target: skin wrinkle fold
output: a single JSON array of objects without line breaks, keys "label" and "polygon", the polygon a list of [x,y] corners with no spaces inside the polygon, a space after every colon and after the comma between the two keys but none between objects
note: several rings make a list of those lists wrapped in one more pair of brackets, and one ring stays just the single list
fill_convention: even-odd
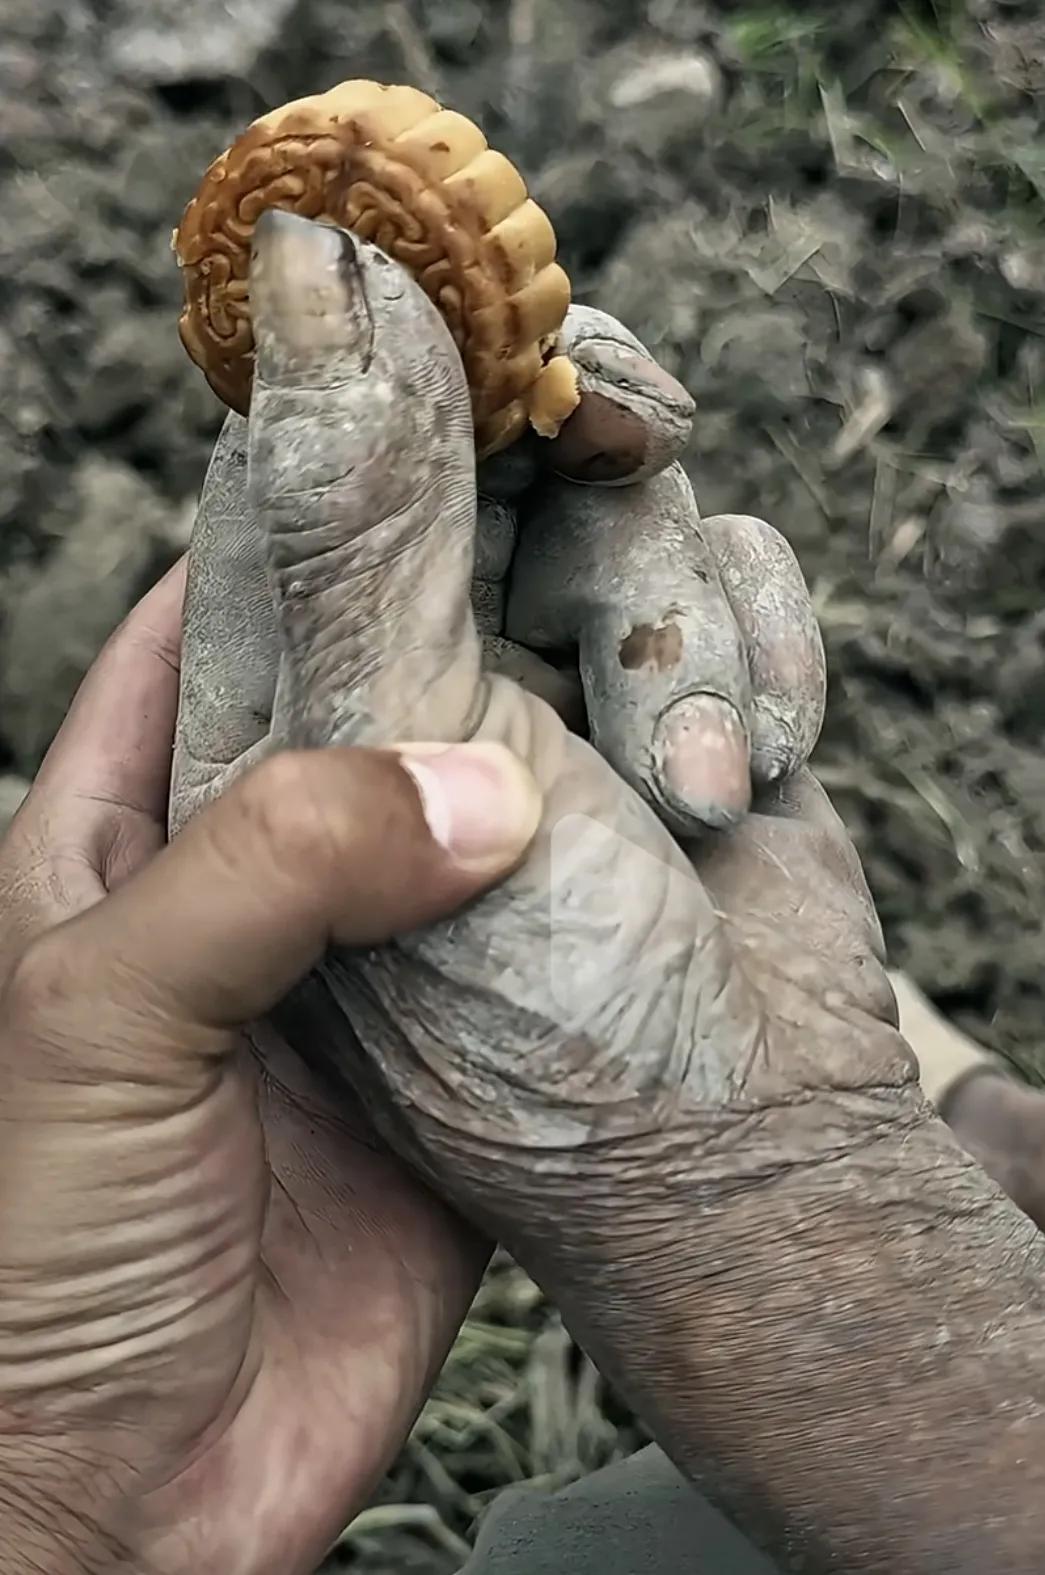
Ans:
[{"label": "skin wrinkle fold", "polygon": [[[125,1304],[121,1314],[109,1321],[116,1325],[126,1320],[127,1315],[140,1309],[148,1298],[135,1296],[135,1271],[123,1262],[125,1255],[105,1261],[102,1254],[94,1254],[89,1271],[64,1276],[60,1284],[49,1283],[43,1296],[18,1297],[11,1275],[4,1274],[5,1318],[16,1336],[21,1329],[32,1332],[41,1367],[75,1354],[82,1344],[84,1320],[115,1283],[119,1285]],[[195,1258],[188,1258],[183,1251],[186,1242],[196,1242],[200,1234],[198,1218],[189,1228],[170,1239],[156,1256],[161,1267],[165,1259],[187,1277],[227,1256],[227,1243],[203,1241]],[[163,1316],[141,1332],[148,1336],[168,1327],[178,1320],[183,1308],[173,1297]],[[40,1306],[56,1295],[76,1305],[68,1314],[41,1315]],[[119,1341],[105,1341],[104,1328],[94,1319],[91,1326],[100,1344],[115,1352],[119,1347]],[[228,1285],[218,1280],[211,1291],[211,1300],[223,1295]],[[144,1240],[127,1231],[126,1246],[142,1245]],[[147,1292],[151,1286],[139,1275],[138,1292]],[[71,1345],[63,1342],[64,1335],[76,1337]],[[113,1269],[125,1268],[125,1273],[114,1277]],[[85,1246],[94,1247],[94,1240],[85,1237]],[[22,1359],[16,1350],[7,1360]],[[113,1358],[114,1364],[124,1357]]]},{"label": "skin wrinkle fold", "polygon": [[[691,1476],[712,1478],[713,1497],[808,1571],[1025,1575],[1040,1568],[1041,1541],[1013,1493],[1021,1442],[990,1409],[991,1399],[1039,1391],[1045,1341],[978,1344],[987,1317],[1042,1333],[1041,1246],[1000,1196],[986,1188],[911,1087],[911,1059],[881,1009],[880,936],[834,822],[818,817],[816,795],[789,785],[749,833],[692,851],[710,896],[640,799],[625,796],[593,753],[510,686],[490,681],[478,735],[524,746],[546,795],[546,820],[525,869],[454,919],[375,952],[329,957],[323,973],[331,1031],[311,1038],[316,1054],[339,1044],[336,1024],[347,1016],[363,1045],[343,1044],[329,1070],[380,1116],[385,1136],[554,1292],[574,1332]],[[367,638],[386,644],[349,655],[340,682],[374,681],[373,742],[385,742],[403,717],[400,629],[370,625]],[[967,1472],[971,1531],[953,1532],[953,1470],[939,1461],[923,1478],[917,1515],[901,1509],[911,1478],[910,1442],[921,1432],[963,1447],[981,1437],[991,1466]],[[573,873],[577,896],[609,886],[629,895],[610,931],[564,905],[555,930],[547,894]],[[459,737],[462,695],[420,682],[408,719]],[[551,855],[554,826],[573,814],[599,825],[609,857],[582,848],[560,868]],[[661,1085],[679,1076],[679,1002],[689,991],[695,1007],[684,1088]],[[920,1228],[958,1186],[964,1202],[947,1231]],[[576,998],[556,994],[549,953],[561,943]],[[467,454],[441,440],[435,451],[472,486]],[[443,627],[441,652],[476,640],[460,622]],[[658,879],[643,876],[628,847],[648,850]],[[1004,1512],[1001,1532],[982,1512],[994,1494]],[[770,915],[762,928],[743,917],[755,903]],[[661,955],[648,973],[635,966],[644,949]],[[921,1191],[916,1210],[903,1201],[914,1176]],[[944,1315],[953,1335],[945,1350],[936,1344]],[[812,988],[816,974],[833,982],[822,1000]],[[303,647],[324,632],[297,629]],[[324,718],[291,719],[318,732]],[[622,977],[635,1000],[619,1000]]]},{"label": "skin wrinkle fold", "polygon": [[[517,498],[521,486],[533,485],[536,451],[532,442],[486,463],[481,468],[481,481],[492,491]],[[589,317],[610,323],[615,337],[631,346],[644,367],[653,367],[648,354],[622,327],[587,308],[576,308],[573,316],[582,326]],[[241,432],[242,423],[231,420],[221,443],[230,442],[233,454],[242,443]],[[223,447],[220,443],[212,470],[213,485],[216,489],[223,474],[222,461]],[[581,498],[586,489],[572,486],[562,495],[567,503]],[[637,564],[635,572],[628,572],[625,578],[628,584],[641,582],[641,570]],[[677,437],[681,440],[688,425],[688,415],[678,428]],[[673,454],[665,448],[662,463],[669,464]],[[568,532],[570,527],[567,521],[563,528]],[[675,387],[675,393],[680,396],[683,392]],[[206,757],[213,759],[215,755],[211,751]],[[678,426],[678,411],[674,417]]]},{"label": "skin wrinkle fold", "polygon": [[[390,545],[385,553],[363,566],[353,565],[353,574],[361,579],[387,574],[389,570],[394,569],[400,557],[413,548],[423,535],[423,531]],[[297,565],[303,557],[307,561],[310,571],[321,570],[327,559],[336,559],[340,570],[346,560],[352,559],[357,544],[337,541],[331,546],[320,551],[293,552],[294,536],[288,532],[287,541],[291,544],[292,560]],[[424,492],[407,501],[389,517],[389,523],[398,515],[405,515],[424,501]],[[317,594],[344,587],[344,580],[332,576],[329,585],[319,587]],[[274,549],[278,548],[279,538],[273,535]],[[308,592],[308,581],[302,583],[303,590]],[[315,534],[323,527],[318,527],[309,534]],[[336,526],[331,529],[331,535],[336,530]]]},{"label": "skin wrinkle fold", "polygon": [[[64,956],[67,967],[58,1004],[58,1034],[67,1031],[70,1018],[69,979],[79,980],[81,1040],[55,1051],[59,1063],[67,1059],[77,1068],[88,1066],[98,1078],[125,1090],[128,1100],[129,1125],[113,1132],[109,1126],[65,1133],[68,1139],[46,1170],[46,1186],[18,1184],[27,1180],[21,1159],[9,1145],[2,1151],[11,1183],[0,1258],[20,1268],[30,1254],[57,1267],[88,1263],[96,1235],[107,1225],[115,1238],[128,1218],[136,1231],[151,1175],[166,1176],[167,1166],[152,1152],[152,1139],[168,1143],[167,1159],[174,1158],[179,1174],[197,1184],[211,1214],[239,1194],[243,1209],[233,1239],[244,1246],[234,1304],[221,1309],[213,1297],[222,1294],[226,1263],[219,1260],[214,1274],[203,1261],[216,1240],[220,1246],[224,1219],[218,1221],[218,1235],[185,1234],[185,1216],[174,1186],[169,1210],[160,1208],[159,1247],[154,1298],[143,1307],[137,1293],[126,1298],[118,1275],[109,1302],[129,1336],[148,1325],[151,1340],[157,1323],[170,1316],[174,1301],[187,1290],[185,1327],[159,1342],[155,1352],[134,1349],[130,1340],[123,1340],[129,1354],[120,1375],[102,1374],[99,1382],[89,1369],[91,1342],[101,1329],[92,1298],[91,1319],[80,1331],[86,1350],[81,1352],[80,1373],[88,1373],[81,1393],[75,1387],[75,1374],[60,1374],[65,1386],[53,1390],[46,1403],[32,1406],[33,1416],[21,1422],[75,1431],[85,1444],[81,1470],[70,1462],[63,1472],[59,1499],[50,1514],[48,1575],[82,1574],[96,1563],[109,1570],[98,1549],[115,1524],[123,1525],[123,1507],[147,1496],[168,1466],[176,1467],[180,1454],[206,1426],[211,1426],[217,1442],[210,1462],[220,1481],[220,1495],[209,1506],[200,1479],[183,1485],[180,1505],[190,1510],[189,1517],[177,1515],[177,1504],[167,1504],[178,1548],[164,1535],[162,1508],[149,1533],[159,1532],[165,1569],[199,1567],[194,1556],[212,1530],[227,1543],[238,1518],[245,1532],[241,1546],[245,1557],[263,1553],[266,1529],[269,1546],[287,1536],[294,1565],[303,1569],[310,1558],[309,1538],[317,1538],[306,1524],[313,1504],[304,1496],[312,1488],[331,1505],[368,1484],[354,1481],[377,1469],[367,1458],[368,1439],[375,1437],[374,1450],[383,1458],[401,1423],[397,1407],[408,1410],[414,1395],[407,1393],[405,1407],[395,1394],[400,1373],[396,1340],[412,1338],[416,1347],[428,1340],[428,1354],[422,1358],[429,1365],[437,1362],[444,1336],[429,1327],[429,1307],[413,1305],[416,1328],[410,1329],[410,1307],[406,1307],[402,1333],[391,1330],[387,1342],[359,1326],[362,1320],[345,1302],[346,1274],[343,1260],[337,1274],[322,1284],[311,1277],[297,1286],[297,1318],[314,1369],[298,1396],[287,1382],[304,1363],[292,1340],[299,1330],[273,1331],[267,1308],[256,1309],[269,1348],[260,1391],[252,1394],[246,1435],[231,1417],[231,1427],[243,1441],[237,1452],[239,1465],[224,1438],[228,1415],[213,1416],[213,1403],[221,1410],[226,1392],[225,1382],[243,1354],[245,1331],[241,1302],[248,1302],[255,1289],[256,1241],[251,1226],[256,1224],[267,1167],[245,1162],[254,1148],[247,1141],[255,1133],[260,1138],[244,1088],[232,1090],[234,1096],[215,1112],[218,1130],[207,1130],[216,1124],[203,1119],[189,1142],[149,1124],[150,1086],[145,1087],[144,1117],[138,1129],[132,1121],[138,1097],[134,1079],[120,1080],[125,1057],[130,1070],[136,1064],[126,1054],[125,1036],[135,1041],[139,1066],[157,1066],[165,1061],[169,1070],[171,1102],[179,1103],[187,1065],[197,1064],[204,1080],[218,1061],[234,1075],[235,1045],[221,1035],[220,1043],[206,1043],[209,1036],[193,1016],[193,1005],[182,996],[180,1016],[153,1010],[152,1002],[142,1022],[137,995],[139,974],[171,982],[177,972],[176,953],[191,960],[195,948],[195,968],[215,968],[215,989],[227,989],[240,960],[229,958],[227,970],[215,959],[239,929],[242,945],[256,941],[250,913],[251,897],[264,896],[277,914],[284,894],[266,876],[266,839],[255,840],[251,872],[259,878],[253,893],[214,857],[205,827],[198,829],[195,844],[199,860],[194,880],[191,844],[180,890],[193,922],[174,922],[156,932],[153,921],[161,908],[170,915],[167,903],[177,904],[180,849],[168,849],[158,856],[167,867],[173,857],[173,868],[167,877],[152,864],[141,870],[127,891],[107,898],[99,880],[87,882],[70,906],[80,913],[72,924],[58,928],[61,919],[39,894],[38,904],[19,917],[32,935],[34,921],[49,940],[46,951],[34,950],[29,973],[22,971],[21,1010],[30,1009],[40,1041],[34,1063],[46,1062],[53,1024],[50,985],[60,956]],[[384,1210],[388,1201],[417,1264],[445,1265],[448,1247],[452,1273],[456,1256],[471,1255],[448,1228],[440,1242],[440,1214],[418,1192],[415,1197],[402,1173],[387,1163],[383,1196],[377,1206]],[[314,1402],[307,1421],[315,1418],[330,1447],[345,1462],[332,1468],[340,1480],[334,1481],[299,1420],[290,1471],[276,1471],[282,1505],[290,1493],[301,1507],[300,1515],[290,1512],[280,1526],[278,1508],[265,1481],[263,1493],[250,1493],[252,1415],[255,1436],[263,1435],[263,1456],[255,1464],[266,1478],[279,1466],[279,1453],[289,1454],[286,1437],[273,1455],[268,1437],[279,1432],[288,1413],[287,1401]],[[76,832],[63,817],[62,769],[67,780],[89,780],[92,750],[96,758],[104,749],[92,738],[89,725],[71,745],[69,728],[51,759],[56,786],[49,799],[37,785],[21,825],[39,829],[50,803],[60,828]],[[67,1564],[58,1545],[66,1536],[56,1534],[63,1500],[98,1512],[84,1517],[85,1540],[93,1544],[91,1551]],[[371,1283],[367,1269],[376,1270],[371,1301],[391,1304],[393,1319],[398,1292],[391,1272],[382,1273],[381,1255],[367,1252],[367,1243],[358,1239],[350,1244],[361,1260],[359,1277]],[[397,780],[403,775],[388,761],[370,757],[359,767],[364,785],[376,773],[387,783],[390,804],[399,804],[398,822],[415,826],[419,816],[411,798],[395,799]],[[22,1146],[31,1150],[34,1131],[40,1131],[29,1090],[29,1109],[20,1105],[21,1088],[9,1078],[6,1105],[12,1116],[19,1115]],[[18,1510],[4,1518],[5,1543],[0,1563],[14,1571],[26,1567],[20,1544],[24,1541]],[[99,1486],[99,1463],[112,1445],[120,1466],[127,1469],[111,1493],[103,1491],[98,1505],[92,1491]],[[181,1267],[195,1286],[171,1285],[168,1237],[184,1236],[187,1255]],[[123,739],[131,746],[149,733],[146,717],[131,717],[109,735],[114,749]],[[17,830],[4,849],[0,885],[10,866],[17,877],[20,867]],[[429,1306],[448,1332],[458,1313],[459,1290],[448,1307],[439,1308],[433,1294]],[[163,785],[157,772],[153,848],[162,841]],[[338,1386],[357,1389],[359,1417],[345,1418],[351,1407],[338,1406]],[[18,1040],[5,1035],[3,1058],[10,1056],[9,1074],[16,1072],[22,1058]],[[402,1365],[403,1382],[417,1392],[416,1354],[408,1351]],[[44,1500],[46,1470],[37,1484],[30,1464],[24,1494]],[[136,964],[112,980],[107,964],[110,955]],[[235,884],[238,907],[234,915],[224,911],[220,896]],[[138,1241],[128,1241],[135,1275],[146,1265]],[[284,1250],[278,1261],[287,1270],[296,1244],[286,1239],[274,1244]],[[215,943],[213,952],[201,946],[197,930],[211,924]],[[150,900],[142,881],[155,878],[161,892],[166,886],[167,897]],[[395,808],[386,816],[380,799],[375,816],[378,827],[396,823]],[[360,777],[348,771],[339,771],[350,800]],[[152,1560],[131,1555],[126,1567],[141,1575]],[[245,829],[233,806],[223,806],[240,833]],[[203,1525],[193,1524],[192,1503],[203,1505]],[[118,681],[109,687],[108,704],[120,696]],[[278,1425],[273,1430],[265,1426],[265,1407]],[[69,1104],[76,1105],[76,1087],[65,1089]],[[277,810],[271,824],[285,827],[285,817]],[[213,995],[208,990],[203,1015],[209,1017]],[[362,1348],[359,1359],[353,1353],[353,1339],[359,1337]],[[372,1375],[361,1352],[373,1353]],[[321,1537],[330,1514],[328,1507],[318,1528]],[[279,936],[278,918],[264,920]],[[127,1422],[123,1436],[114,1438],[117,1424]],[[173,689],[166,717],[173,723]],[[288,785],[287,772],[271,780]],[[111,1347],[101,1354],[108,1363],[114,1355]],[[121,996],[134,996],[121,1012]],[[314,1327],[318,1312],[327,1329]],[[51,1096],[58,1100],[62,1088],[52,1086]],[[343,840],[329,848],[331,855],[343,846]],[[97,693],[93,726],[98,727]],[[294,914],[285,923],[294,932]],[[243,1507],[237,1513],[234,1501],[238,1497]],[[292,950],[296,936],[286,935]],[[39,818],[34,821],[34,806],[39,805]],[[361,890],[367,891],[365,868]],[[345,1439],[347,1450],[335,1447]],[[311,1449],[312,1460],[301,1462]],[[334,1231],[326,1238],[334,1246]],[[350,1319],[350,1331],[345,1331],[345,1319]],[[5,1459],[6,1476],[12,1463]]]},{"label": "skin wrinkle fold", "polygon": [[[288,530],[285,540],[298,549],[293,553],[294,562],[310,558],[309,539],[318,534],[328,533],[335,537],[335,544],[347,549],[350,545],[358,549],[360,542],[347,543],[344,538],[341,503],[354,494],[365,497],[373,482],[365,474],[366,466],[373,468],[374,460],[369,455],[363,466],[346,467],[341,475],[309,486],[295,485],[285,489],[273,488],[269,494],[273,507],[287,505],[292,519],[299,506],[313,501],[322,506],[322,513],[332,512],[336,516],[329,521],[322,519],[311,521],[305,528]],[[417,484],[382,517],[382,534],[388,534],[388,527],[423,501],[428,493],[435,490],[434,479],[421,472],[411,478]],[[407,547],[417,544],[424,530],[434,529],[434,520],[407,537]],[[278,546],[281,534],[274,527],[271,537],[274,551]],[[350,485],[339,485],[350,478]],[[307,411],[302,413],[301,419],[307,419]]]},{"label": "skin wrinkle fold", "polygon": [[[41,1478],[43,1503],[9,1502],[4,1520],[21,1525],[30,1535],[35,1532],[39,1537],[39,1551],[26,1543],[24,1535],[18,1546],[19,1565],[32,1575],[54,1575],[55,1538],[70,1561],[66,1568],[77,1575],[102,1575],[130,1556],[124,1541],[111,1534],[104,1537],[104,1547],[98,1548],[98,1534],[89,1507],[80,1512],[66,1507],[62,1488],[69,1475],[68,1462],[77,1458],[69,1450],[55,1451],[48,1457],[41,1452],[41,1458],[57,1458],[61,1463],[55,1470],[52,1494],[47,1494],[47,1478]],[[83,1550],[86,1546],[93,1549],[89,1564],[84,1561]],[[0,1473],[3,1466],[3,1450],[0,1444]],[[152,1575],[146,1567],[139,1575]],[[0,1492],[0,1508],[5,1500]],[[119,1476],[114,1471],[114,1485]],[[99,1499],[109,1496],[99,1492]]]},{"label": "skin wrinkle fold", "polygon": [[387,616],[402,617],[406,611],[417,603],[417,597],[391,598],[369,619],[354,621],[343,606],[339,606],[338,590],[343,588],[333,585],[310,594],[309,598],[321,608],[326,598],[330,597],[334,603],[334,610],[323,617],[323,630],[313,643],[315,654],[326,654],[330,647],[345,647],[346,634],[351,632],[351,647],[365,646],[365,636],[379,629]]}]

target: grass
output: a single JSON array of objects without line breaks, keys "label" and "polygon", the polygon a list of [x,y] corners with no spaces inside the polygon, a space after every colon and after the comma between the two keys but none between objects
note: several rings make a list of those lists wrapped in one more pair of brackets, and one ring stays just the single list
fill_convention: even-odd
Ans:
[{"label": "grass", "polygon": [[496,1493],[505,1485],[561,1486],[630,1452],[644,1440],[637,1426],[616,1406],[594,1367],[574,1346],[557,1315],[522,1271],[500,1255],[490,1270],[431,1396],[377,1504],[364,1511],[346,1530],[327,1567],[372,1570],[417,1570],[448,1575],[464,1562],[474,1528]]}]

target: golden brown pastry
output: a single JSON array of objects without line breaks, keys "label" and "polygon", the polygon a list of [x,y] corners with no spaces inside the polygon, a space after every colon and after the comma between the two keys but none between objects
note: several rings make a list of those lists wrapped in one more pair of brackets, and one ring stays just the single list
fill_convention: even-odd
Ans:
[{"label": "golden brown pastry", "polygon": [[254,349],[248,290],[251,239],[256,218],[269,206],[336,223],[375,243],[409,270],[443,314],[462,356],[471,391],[479,456],[507,447],[531,423],[544,436],[553,437],[579,402],[573,367],[555,348],[571,295],[568,278],[556,261],[555,231],[510,161],[493,150],[475,124],[414,88],[350,80],[323,94],[292,102],[256,120],[208,170],[172,241],[184,274],[186,301],[180,324],[181,339],[221,400],[242,414],[249,408]]}]

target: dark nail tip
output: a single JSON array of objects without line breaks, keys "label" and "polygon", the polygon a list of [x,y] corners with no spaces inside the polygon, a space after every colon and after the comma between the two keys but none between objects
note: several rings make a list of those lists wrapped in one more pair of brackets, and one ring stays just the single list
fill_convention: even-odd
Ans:
[{"label": "dark nail tip", "polygon": [[303,236],[316,227],[315,223],[292,211],[276,207],[272,207],[263,211],[255,223],[253,235],[254,249],[267,244],[270,239]]},{"label": "dark nail tip", "polygon": [[356,257],[358,251],[356,238],[347,229],[319,220],[310,219],[291,210],[272,206],[262,212],[255,223],[253,235],[252,254],[256,256],[259,249],[267,250],[270,245],[280,243],[302,243],[324,248],[347,259]]},{"label": "dark nail tip", "polygon": [[312,222],[293,211],[276,206],[264,209],[255,223],[255,234],[264,234],[271,231],[303,229]]}]

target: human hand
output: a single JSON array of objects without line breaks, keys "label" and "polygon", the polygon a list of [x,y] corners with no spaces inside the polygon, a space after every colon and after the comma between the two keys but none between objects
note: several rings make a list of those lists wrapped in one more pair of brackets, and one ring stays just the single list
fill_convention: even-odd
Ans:
[{"label": "human hand", "polygon": [[[590,308],[574,306],[564,327],[563,346],[575,363],[582,395],[580,407],[554,443],[532,438],[483,463],[452,504],[478,516],[465,541],[472,558],[471,598],[485,671],[516,679],[552,705],[575,731],[587,733],[605,759],[680,832],[735,824],[747,810],[753,787],[790,775],[810,754],[823,719],[824,651],[798,566],[787,544],[765,522],[745,516],[699,517],[692,489],[677,459],[688,437],[694,406],[685,391],[617,320]],[[201,500],[191,555],[186,640],[186,684],[175,759],[172,830],[249,766],[281,747],[290,735],[276,705],[282,646],[268,582],[267,550],[247,488],[248,423],[232,415],[219,437]],[[455,593],[453,566],[433,565],[432,598]]]},{"label": "human hand", "polygon": [[[674,1456],[765,1545],[785,1546],[809,1570],[1028,1572],[1040,1568],[1043,1538],[1027,1473],[1028,1442],[1045,1443],[1036,1416],[1013,1419],[1025,1393],[1045,1398],[1040,1238],[959,1148],[917,1093],[913,1060],[896,1031],[876,921],[852,850],[822,794],[804,775],[770,788],[737,832],[680,847],[651,809],[541,701],[483,670],[468,596],[475,518],[468,400],[452,345],[425,299],[369,249],[281,214],[261,221],[251,294],[260,356],[249,432],[250,502],[276,614],[228,581],[220,641],[208,634],[206,549],[186,635],[203,679],[182,696],[220,743],[223,697],[242,688],[243,631],[256,609],[270,634],[271,748],[422,737],[499,739],[530,764],[545,794],[542,821],[528,858],[506,882],[455,918],[367,952],[335,950],[295,1001],[295,1037],[363,1097],[398,1147],[475,1221],[499,1236],[561,1303],[573,1329]],[[798,714],[816,714],[821,699],[778,626],[764,644]],[[963,1447],[963,1516],[955,1518],[950,1460]],[[682,819],[637,772],[647,799]],[[946,1339],[936,1304],[947,1286]],[[1003,1336],[984,1349],[985,1324]],[[930,1465],[911,1456],[927,1440]]]},{"label": "human hand", "polygon": [[[82,1460],[43,1519],[21,1503],[22,1537],[5,1525],[14,1557],[55,1558],[54,1535],[71,1561],[111,1556],[156,1572],[217,1564],[225,1571],[306,1568],[348,1515],[404,1433],[464,1308],[486,1248],[376,1147],[364,1121],[335,1110],[271,1023],[252,1032],[262,1071],[256,1099],[268,1162],[242,1166],[258,1130],[250,1106],[255,1064],[216,1039],[206,1069],[223,1071],[173,1153],[110,1145],[99,1168],[95,1141],[68,1145],[68,1170],[54,1178],[59,1197],[72,1193],[81,1212],[54,1209],[61,1230],[42,1230],[32,1190],[33,1262],[8,1261],[11,1280],[88,1274],[96,1253],[115,1255],[120,1270],[101,1280],[70,1373],[42,1372],[11,1426],[10,1474],[21,1498],[46,1497],[39,1480],[77,1437]],[[107,896],[146,864],[161,846],[181,593],[180,573],[147,599],[101,659],[4,847],[4,957],[13,1016],[12,1058],[27,1035],[46,1045],[55,1029],[43,995],[51,967],[77,971],[100,944],[82,925],[50,932],[90,908],[110,921],[96,974],[68,991],[83,1042],[64,1025],[61,1066],[86,1067],[105,1084],[106,1040],[140,1007],[116,989],[144,929],[171,926],[190,949],[179,961],[202,972],[221,965],[210,932],[197,919],[181,934],[159,874],[122,920]],[[123,1304],[128,1207],[168,1161],[170,1192],[183,1216],[199,1176],[214,1186],[209,1226],[222,1225],[241,1256],[217,1327],[199,1328],[199,1264],[154,1261],[146,1251],[137,1317],[164,1316],[167,1271],[190,1293],[186,1315],[133,1371],[143,1393],[129,1409],[119,1360],[83,1403],[76,1375],[100,1360],[91,1332],[129,1311]],[[578,422],[546,454],[565,467],[634,481],[668,463],[684,435],[687,399],[612,323],[579,311],[568,327],[587,392]],[[261,813],[276,854],[303,832],[294,800],[308,793],[317,836],[329,853],[323,796],[339,787],[326,759],[301,767],[283,759],[222,808],[227,822]],[[473,594],[486,609],[497,588],[496,544],[515,534],[513,502],[548,499],[534,484],[534,455],[518,450],[486,475],[499,500],[485,499],[487,557]],[[381,852],[381,909],[393,927],[408,925],[475,889],[478,871],[453,893],[438,881],[418,903],[403,896],[403,868]],[[283,1315],[262,1339],[258,1376],[245,1390],[227,1377],[251,1324],[244,1303],[277,1280]],[[550,684],[560,705],[578,686],[500,637],[486,645],[494,664],[522,663],[532,684]],[[706,673],[733,691],[746,672],[728,602],[719,594],[716,626],[732,632]],[[137,990],[162,989],[178,957],[156,949]],[[721,784],[747,801],[746,730]],[[39,1130],[13,1091],[4,1117],[30,1146]],[[41,1458],[27,1458],[26,1431],[45,1408],[52,1419]],[[379,807],[402,861],[416,856],[393,828],[402,784]],[[263,663],[247,661],[233,631],[248,712],[251,682],[267,680]],[[11,1346],[10,1382],[17,1389],[33,1324]],[[197,861],[193,880],[212,917],[213,873]],[[81,1182],[84,1172],[105,1177],[106,1210]],[[367,771],[356,756],[357,808],[366,819]],[[377,878],[347,846],[356,863],[357,899]],[[191,1026],[166,1023],[161,1036],[171,1051]],[[121,1110],[124,1134],[136,1139],[134,1102]],[[368,1283],[362,1300],[346,1284],[349,1266]],[[307,1412],[310,1449],[298,1449],[294,1432]],[[292,1451],[301,1492],[285,1490]],[[77,1131],[77,1099],[58,1114]],[[806,640],[815,666],[820,649],[807,619]],[[74,1262],[68,1248],[83,1237],[89,1246]],[[590,354],[591,335],[616,343]],[[218,532],[217,541],[232,551],[237,536]],[[263,1215],[260,1256],[251,1233]],[[722,817],[738,812],[727,794]],[[617,562],[629,568],[627,540]],[[156,1217],[158,1241],[170,1224]],[[234,928],[221,937],[238,948]]]},{"label": "human hand", "polygon": [[305,1575],[365,1498],[405,1436],[473,1294],[488,1248],[383,1150],[357,1108],[329,1098],[271,1025],[253,1028],[253,1057],[240,1032],[319,958],[329,937],[365,943],[447,912],[505,870],[522,850],[535,818],[535,789],[502,752],[456,756],[458,797],[474,821],[487,790],[487,820],[501,847],[473,853],[467,869],[431,836],[413,780],[395,755],[356,750],[278,759],[240,784],[162,853],[178,678],[183,565],[148,596],[102,653],[0,850],[0,1571],[57,1574],[123,1570],[139,1575]]}]

